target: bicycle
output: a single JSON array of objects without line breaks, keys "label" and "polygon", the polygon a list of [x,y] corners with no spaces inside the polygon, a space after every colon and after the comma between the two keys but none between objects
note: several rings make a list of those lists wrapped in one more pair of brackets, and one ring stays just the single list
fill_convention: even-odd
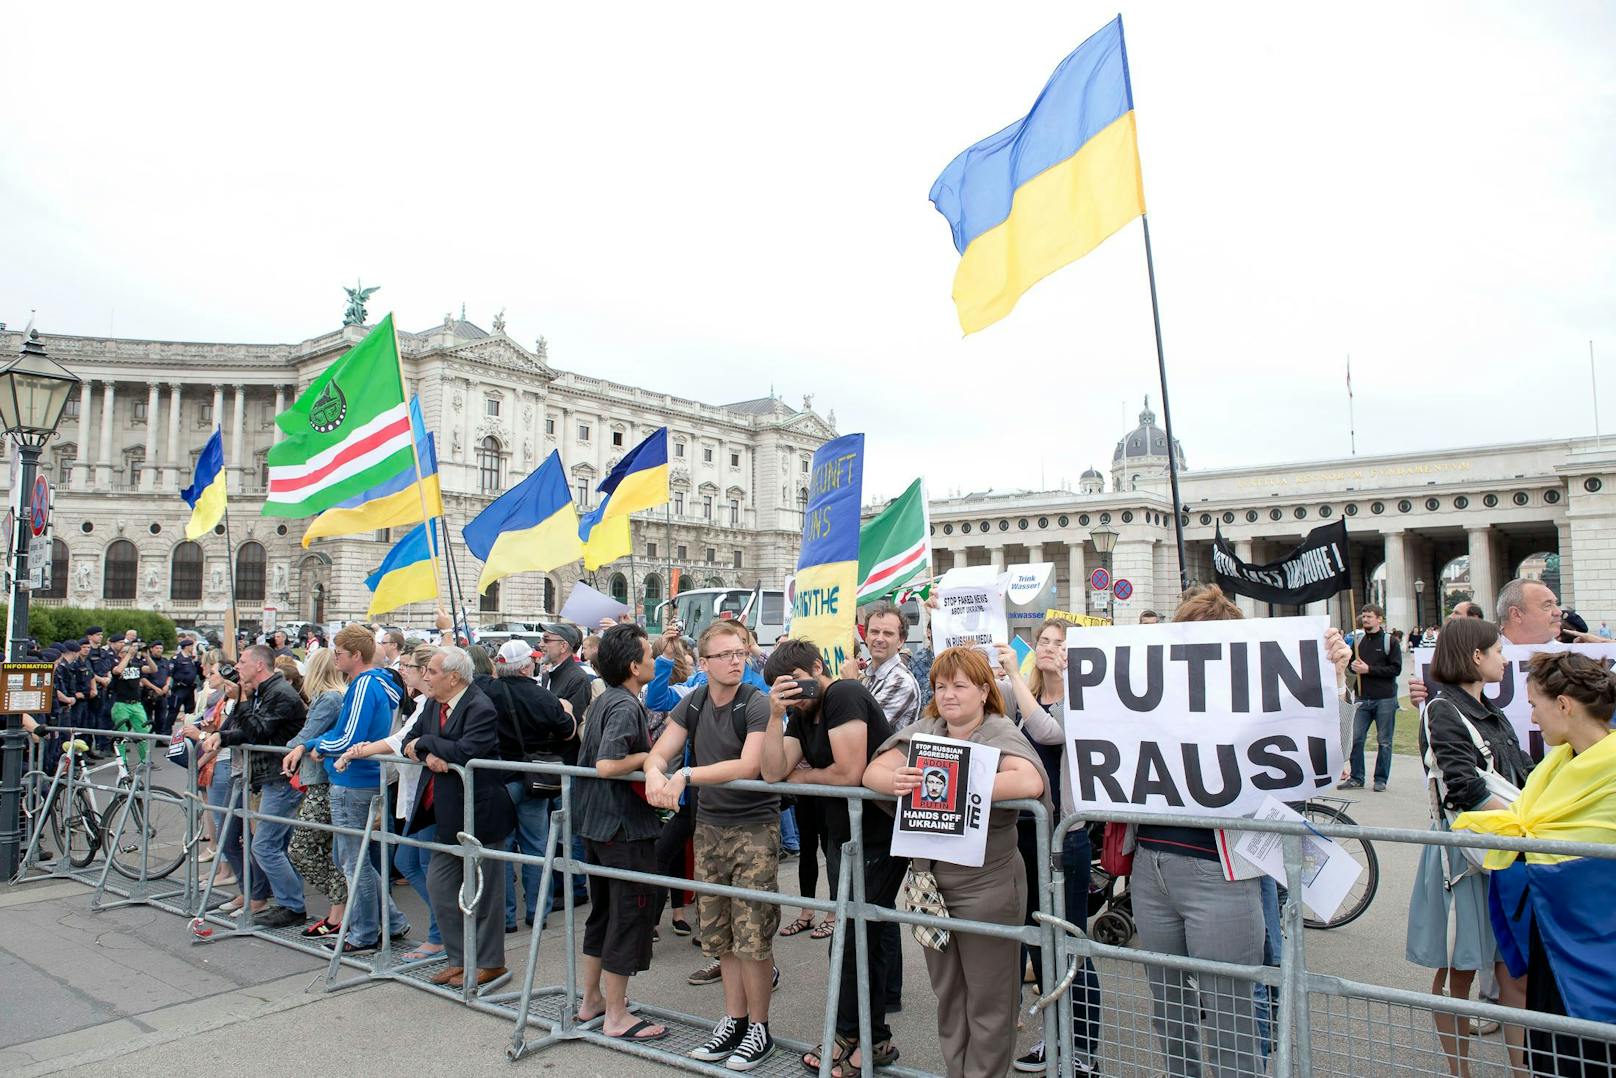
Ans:
[{"label": "bicycle", "polygon": [[[1371,841],[1358,837],[1338,837],[1334,839],[1362,868],[1357,880],[1333,916],[1325,920],[1319,919],[1304,906],[1304,923],[1307,928],[1332,929],[1346,925],[1361,916],[1368,908],[1378,889],[1378,859]],[[1343,798],[1320,796],[1309,800],[1300,807],[1301,814],[1308,822],[1358,826],[1344,809],[1354,802]]]},{"label": "bicycle", "polygon": [[[108,762],[89,764],[87,742],[76,738],[66,743],[58,769],[61,780],[41,797],[49,797],[49,804],[34,800],[29,816],[45,821],[58,855],[67,857],[72,868],[81,869],[91,864],[117,831],[117,847],[107,852],[113,870],[130,880],[151,879],[162,879],[173,873],[186,859],[189,822],[184,800],[174,791],[157,785],[135,785],[120,753]],[[116,766],[118,773],[116,788],[102,807],[97,799],[108,791],[94,781],[96,774]]]}]

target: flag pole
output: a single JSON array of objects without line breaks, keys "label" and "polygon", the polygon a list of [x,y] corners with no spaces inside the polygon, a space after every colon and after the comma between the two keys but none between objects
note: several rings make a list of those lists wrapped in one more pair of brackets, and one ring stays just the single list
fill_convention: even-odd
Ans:
[{"label": "flag pole", "polygon": [[228,639],[220,642],[227,658],[233,663],[239,660],[238,635],[240,628],[240,619],[234,579],[233,538],[228,507],[229,501],[227,492],[224,515],[226,546],[226,563],[229,599],[231,614],[231,624]]},{"label": "flag pole", "polygon": [[1170,486],[1181,591],[1189,589],[1183,530],[1183,512],[1178,479],[1178,466],[1168,393],[1167,378],[1160,320],[1159,307],[1148,214],[1141,214],[1152,310],[1168,459]]},{"label": "flag pole", "polygon": [[[414,411],[410,404],[411,398],[399,343],[395,317],[390,314],[390,327],[392,331],[395,357],[398,367],[401,391],[403,395],[410,432],[409,439],[416,479],[415,483],[419,497],[423,524],[434,516],[430,512],[424,488],[424,479],[417,440],[418,432],[416,427]],[[436,587],[440,578],[440,569],[438,555],[428,528],[428,552],[433,565],[434,582]]]},{"label": "flag pole", "polygon": [[470,627],[463,581],[459,575],[458,566],[452,551],[452,534],[446,515],[439,518],[444,532],[443,540],[447,570],[450,587],[450,602],[451,616],[456,603],[457,594],[461,621],[465,625],[468,642],[470,638]]},{"label": "flag pole", "polygon": [[1350,353],[1347,357],[1347,386],[1349,401],[1349,434],[1351,455],[1355,457],[1356,453],[1355,440],[1355,405],[1351,379],[1350,362]]}]

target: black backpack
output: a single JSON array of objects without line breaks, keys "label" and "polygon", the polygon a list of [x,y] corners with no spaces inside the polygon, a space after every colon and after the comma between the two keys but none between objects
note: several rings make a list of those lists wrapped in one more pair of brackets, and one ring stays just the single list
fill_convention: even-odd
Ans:
[{"label": "black backpack", "polygon": [[[686,698],[689,702],[689,713],[694,713],[685,747],[684,762],[688,765],[694,763],[696,739],[700,724],[700,717],[708,702],[709,684],[704,682]],[[746,711],[750,699],[760,691],[744,681],[738,686],[736,695],[731,704],[731,720],[738,742],[744,745],[748,733]],[[686,798],[693,804],[698,792],[694,786],[686,786]]]}]

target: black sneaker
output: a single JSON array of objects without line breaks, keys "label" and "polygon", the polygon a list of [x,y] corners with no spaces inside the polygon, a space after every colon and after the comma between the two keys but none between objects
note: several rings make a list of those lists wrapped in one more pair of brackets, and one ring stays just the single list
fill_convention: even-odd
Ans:
[{"label": "black sneaker", "polygon": [[745,1035],[740,1044],[725,1060],[725,1068],[732,1071],[748,1071],[759,1065],[774,1051],[775,1044],[765,1022],[748,1025]]},{"label": "black sneaker", "polygon": [[1373,790],[1376,792],[1384,792],[1387,788],[1387,783],[1383,781],[1376,781],[1373,786]]},{"label": "black sneaker", "polygon": [[716,1026],[709,1040],[689,1052],[689,1056],[697,1060],[712,1062],[729,1059],[739,1048],[746,1037],[749,1023],[745,1017],[737,1019],[726,1015]]},{"label": "black sneaker", "polygon": [[254,923],[260,928],[280,928],[303,925],[309,920],[305,911],[293,911],[277,905],[271,905],[253,915]]},{"label": "black sneaker", "polygon": [[1363,789],[1365,784],[1362,780],[1354,779],[1350,778],[1339,783],[1335,788],[1338,790]]},{"label": "black sneaker", "polygon": [[1040,1040],[1025,1054],[1015,1059],[1013,1066],[1016,1071],[1027,1073],[1036,1073],[1046,1071],[1045,1041]]},{"label": "black sneaker", "polygon": [[408,938],[411,932],[411,926],[406,922],[400,926],[393,928],[389,934],[389,939],[396,942],[404,940]]}]

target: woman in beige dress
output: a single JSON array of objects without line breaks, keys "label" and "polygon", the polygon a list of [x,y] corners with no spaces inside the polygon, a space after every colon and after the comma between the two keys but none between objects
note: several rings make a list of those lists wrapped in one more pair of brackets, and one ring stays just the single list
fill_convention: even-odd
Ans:
[{"label": "woman in beige dress", "polygon": [[[951,738],[998,749],[1000,754],[990,800],[1039,799],[1049,809],[1048,780],[1033,748],[1004,713],[1004,704],[988,661],[975,649],[955,647],[938,654],[929,673],[934,696],[919,720],[885,742],[864,773],[864,785],[875,792],[902,797],[922,785],[921,770],[907,765],[908,743],[916,733]],[[938,1031],[949,1078],[1001,1078],[1009,1069],[1014,1056],[1021,959],[1019,941],[955,931],[943,952],[927,947],[924,953],[938,1003]],[[1027,898],[1024,866],[1017,846],[1016,809],[999,807],[990,811],[983,866],[968,867],[916,858],[914,869],[933,871],[950,917],[1014,926],[1022,923]]]}]

